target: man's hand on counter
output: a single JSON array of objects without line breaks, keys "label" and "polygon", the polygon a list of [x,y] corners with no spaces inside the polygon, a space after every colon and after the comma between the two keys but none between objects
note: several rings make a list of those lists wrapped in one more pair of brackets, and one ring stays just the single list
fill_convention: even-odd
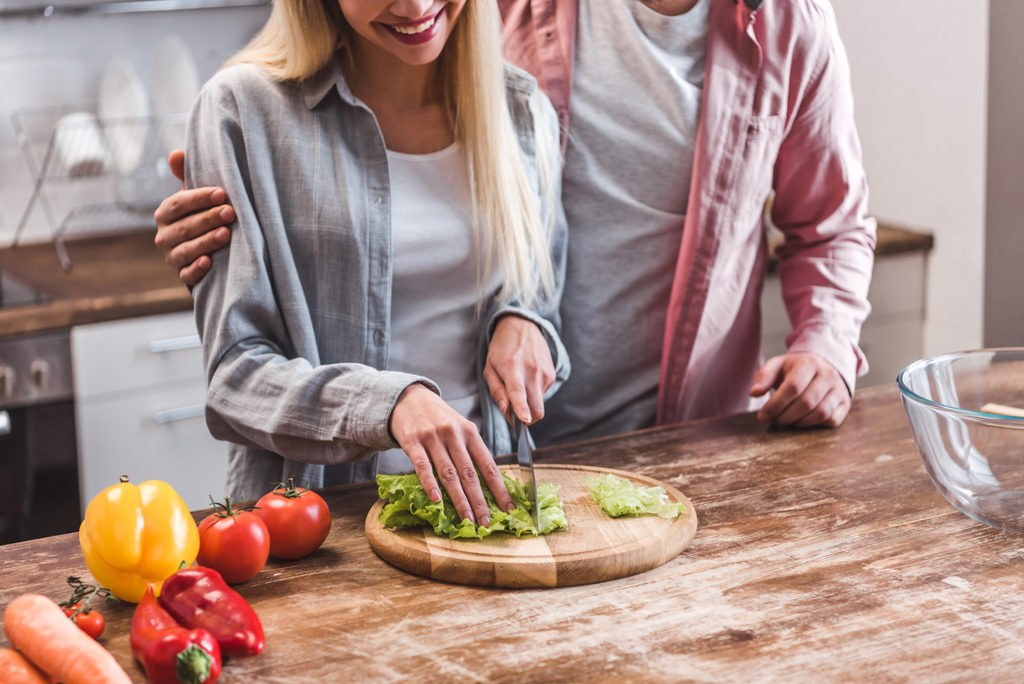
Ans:
[{"label": "man's hand on counter", "polygon": [[157,227],[157,232],[154,242],[164,255],[165,261],[178,271],[179,277],[186,286],[192,287],[204,277],[211,265],[210,255],[230,241],[230,231],[227,226],[236,220],[234,209],[226,202],[226,192],[220,187],[206,187],[189,190],[184,189],[184,151],[176,150],[169,155],[168,162],[173,173],[183,184],[182,189],[165,199],[157,209],[154,215]]},{"label": "man's hand on counter", "polygon": [[755,375],[751,386],[750,395],[756,397],[761,396],[774,388],[772,396],[758,413],[758,420],[781,426],[810,427],[837,427],[842,423],[849,411],[852,403],[850,393],[838,370],[830,363],[819,355],[808,352],[792,352],[768,359]]}]

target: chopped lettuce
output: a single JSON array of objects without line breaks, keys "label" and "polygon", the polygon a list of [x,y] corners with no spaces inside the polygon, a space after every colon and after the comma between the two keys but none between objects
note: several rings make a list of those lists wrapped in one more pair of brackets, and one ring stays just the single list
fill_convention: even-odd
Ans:
[{"label": "chopped lettuce", "polygon": [[431,526],[436,534],[454,539],[467,538],[482,538],[496,532],[510,533],[516,536],[546,534],[558,529],[567,529],[568,525],[558,493],[559,485],[552,483],[538,484],[539,530],[534,526],[530,512],[532,502],[527,487],[517,479],[503,472],[504,482],[517,508],[509,513],[500,510],[488,488],[483,485],[483,492],[490,511],[491,523],[488,527],[479,526],[467,519],[460,519],[447,493],[443,492],[441,502],[430,501],[416,474],[378,475],[376,479],[380,498],[387,501],[378,518],[385,527],[397,529],[419,526]]},{"label": "chopped lettuce", "polygon": [[605,513],[611,517],[634,516],[649,514],[671,519],[686,511],[686,506],[682,503],[674,503],[670,501],[665,490],[661,486],[636,487],[632,482],[609,473],[584,480],[593,498]]}]

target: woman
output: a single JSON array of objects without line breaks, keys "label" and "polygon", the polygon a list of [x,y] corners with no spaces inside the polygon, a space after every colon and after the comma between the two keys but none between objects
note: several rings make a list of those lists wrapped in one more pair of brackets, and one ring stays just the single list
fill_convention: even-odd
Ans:
[{"label": "woman", "polygon": [[224,186],[238,214],[233,249],[217,254],[218,266],[195,290],[197,319],[203,339],[208,382],[207,421],[214,436],[231,441],[228,487],[235,497],[252,498],[287,476],[318,487],[412,466],[432,499],[439,500],[438,478],[462,517],[490,524],[477,469],[504,510],[513,506],[489,451],[511,448],[505,413],[531,423],[543,416],[543,400],[568,374],[568,363],[554,327],[564,259],[565,223],[558,200],[557,124],[553,110],[531,77],[501,64],[498,14],[494,3],[459,0],[277,0],[262,32],[205,86],[190,117],[186,177],[188,186]]}]

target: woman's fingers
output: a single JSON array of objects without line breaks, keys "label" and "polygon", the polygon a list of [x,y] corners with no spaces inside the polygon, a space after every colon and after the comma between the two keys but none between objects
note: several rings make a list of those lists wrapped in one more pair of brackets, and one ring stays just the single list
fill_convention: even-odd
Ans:
[{"label": "woman's fingers", "polygon": [[[421,483],[433,502],[441,499],[437,488],[437,480],[447,493],[458,515],[463,519],[468,519],[475,522],[474,509],[462,486],[459,467],[454,463],[443,440],[434,432],[424,432],[418,439],[405,441],[402,445],[403,449],[410,458]],[[437,479],[433,478],[436,471]]]},{"label": "woman's fingers", "polygon": [[431,501],[436,502],[440,501],[442,497],[438,484],[434,476],[432,461],[425,451],[419,444],[414,443],[410,443],[403,449],[413,464],[414,469],[424,489]]},{"label": "woman's fingers", "polygon": [[514,315],[508,315],[500,320],[491,339],[484,374],[493,398],[509,421],[513,413],[526,424],[534,423],[544,417],[543,395],[555,380],[554,366],[546,340],[537,325],[527,319]]},{"label": "woman's fingers", "polygon": [[449,448],[436,432],[424,436],[423,442],[442,486],[448,494],[451,501],[461,519],[468,519],[473,522],[477,522],[475,501],[471,501],[471,496],[467,496],[467,490],[472,488],[464,488],[462,479],[462,468],[453,458],[453,454],[449,454]]},{"label": "woman's fingers", "polygon": [[444,449],[448,453],[440,452],[439,457],[449,459],[454,467],[457,479],[449,486],[446,482],[446,486],[451,496],[453,489],[460,489],[464,498],[468,503],[469,515],[456,504],[456,508],[464,518],[468,518],[481,526],[490,526],[490,514],[473,461],[470,457],[462,435],[451,431],[446,431]]},{"label": "woman's fingers", "polygon": [[479,434],[475,430],[466,443],[471,458],[495,500],[498,507],[505,512],[509,512],[515,508],[515,504],[506,486],[500,470]]},{"label": "woman's fingers", "polygon": [[503,377],[511,408],[523,423],[531,424],[535,421],[535,417],[531,409],[522,370],[518,365],[513,365]]},{"label": "woman's fingers", "polygon": [[526,398],[533,421],[536,422],[544,417],[544,393],[553,381],[553,368],[551,373],[552,379],[548,380],[542,367],[534,366],[525,384]]},{"label": "woman's fingers", "polygon": [[390,427],[396,440],[410,458],[422,484],[433,500],[438,481],[448,494],[457,512],[461,517],[485,526],[490,524],[490,513],[475,466],[479,467],[499,506],[507,510],[511,500],[498,470],[475,425],[455,411],[436,394],[422,384],[415,383],[406,388],[400,396],[392,412]]},{"label": "woman's fingers", "polygon": [[483,377],[488,386],[491,396],[499,410],[505,417],[507,421],[511,423],[511,414],[509,411],[510,402],[505,387],[504,383],[496,370],[488,363],[483,370]]}]

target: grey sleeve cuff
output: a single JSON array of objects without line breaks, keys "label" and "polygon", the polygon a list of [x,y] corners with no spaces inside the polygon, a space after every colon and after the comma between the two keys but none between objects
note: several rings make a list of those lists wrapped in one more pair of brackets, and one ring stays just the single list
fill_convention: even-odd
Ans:
[{"label": "grey sleeve cuff", "polygon": [[380,372],[370,396],[364,397],[357,407],[353,407],[357,415],[354,422],[364,426],[365,432],[355,435],[355,441],[377,449],[387,449],[400,447],[390,430],[391,417],[399,398],[406,388],[413,384],[420,383],[440,396],[441,392],[439,386],[433,381],[423,376],[393,371]]}]

